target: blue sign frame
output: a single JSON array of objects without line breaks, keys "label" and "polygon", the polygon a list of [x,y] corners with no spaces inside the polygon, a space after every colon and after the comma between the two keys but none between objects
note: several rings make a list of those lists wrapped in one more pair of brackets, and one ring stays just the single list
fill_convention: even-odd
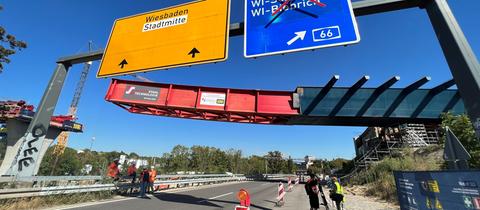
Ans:
[{"label": "blue sign frame", "polygon": [[356,20],[353,11],[352,5],[350,0],[245,0],[245,15],[244,56],[248,58],[255,57],[287,53],[321,48],[354,44],[360,42],[360,37]]}]

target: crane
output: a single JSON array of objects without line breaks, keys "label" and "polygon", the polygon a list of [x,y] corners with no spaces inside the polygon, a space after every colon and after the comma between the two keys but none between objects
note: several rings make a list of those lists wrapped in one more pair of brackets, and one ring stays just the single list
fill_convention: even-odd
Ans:
[{"label": "crane", "polygon": [[[78,107],[79,102],[89,71],[92,64],[92,60],[88,62],[84,63],[83,69],[80,76],[80,79],[77,84],[71,104],[69,108],[68,115],[75,119]],[[57,160],[58,162],[58,157],[64,153],[67,142],[68,144],[69,132],[62,132],[57,139],[57,144],[55,145],[54,152],[53,152],[56,157],[56,160],[54,165],[55,167]],[[89,45],[89,52],[93,51],[92,50],[92,43],[90,40]]]}]

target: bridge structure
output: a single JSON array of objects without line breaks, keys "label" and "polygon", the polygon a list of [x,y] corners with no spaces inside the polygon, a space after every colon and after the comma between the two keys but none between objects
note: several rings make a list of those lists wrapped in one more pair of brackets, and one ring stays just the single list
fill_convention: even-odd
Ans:
[{"label": "bridge structure", "polygon": [[[0,101],[0,124],[4,125],[2,132],[5,136],[6,140],[6,149],[4,158],[0,166],[0,176],[10,175],[8,171],[11,165],[18,153],[18,151],[23,142],[19,140],[25,133],[35,114],[33,105],[29,105],[22,101]],[[74,121],[73,116],[52,116],[50,120],[48,129],[45,140],[42,144],[37,147],[32,147],[32,151],[39,153],[39,159],[38,164],[34,164],[34,173],[37,174],[42,160],[48,148],[58,136],[63,131],[79,133],[83,131],[83,125]],[[18,154],[25,159],[26,154]],[[30,162],[27,162],[30,167]]]},{"label": "bridge structure", "polygon": [[[281,125],[333,125],[356,126],[382,126],[406,123],[421,123],[425,124],[440,123],[441,113],[448,112],[455,114],[465,114],[465,107],[457,89],[448,89],[456,84],[452,79],[435,87],[427,89],[419,89],[429,81],[431,77],[424,77],[403,88],[390,88],[400,79],[397,75],[375,88],[361,88],[371,78],[365,75],[350,87],[334,87],[340,76],[335,75],[322,87],[299,87],[292,91],[276,91],[254,90],[193,86],[132,81],[113,79],[104,99],[132,113],[181,118],[229,122],[262,124]],[[219,103],[210,103],[209,100],[220,101]]]},{"label": "bridge structure", "polygon": [[[431,22],[454,79],[432,89],[418,89],[431,78],[423,78],[404,88],[390,88],[399,79],[394,78],[375,88],[361,88],[369,78],[367,75],[350,87],[333,87],[338,78],[333,78],[323,87],[299,87],[293,91],[265,91],[216,88],[167,84],[136,83],[114,79],[105,98],[133,113],[206,120],[283,125],[366,125],[398,123],[414,120],[418,122],[439,122],[439,113],[446,111],[457,113],[467,113],[476,126],[477,136],[480,136],[480,103],[477,98],[480,93],[480,65],[452,12],[445,0],[364,0],[352,2],[355,17],[412,8],[425,9]],[[104,49],[92,52],[59,58],[56,68],[40,102],[38,108],[25,133],[18,141],[22,142],[9,169],[11,175],[24,176],[35,175],[32,163],[38,164],[40,155],[34,148],[44,144],[51,118],[70,67],[76,64],[102,59]],[[153,88],[159,91],[155,99],[139,100],[134,98],[121,98],[126,92],[125,87],[130,84]],[[225,101],[223,106],[200,103],[204,91],[214,98],[225,93],[225,98],[216,98]],[[230,36],[240,36],[244,34],[244,23],[232,23],[230,27]],[[457,84],[458,90],[448,90],[453,84]],[[19,158],[23,153],[25,157]]]}]

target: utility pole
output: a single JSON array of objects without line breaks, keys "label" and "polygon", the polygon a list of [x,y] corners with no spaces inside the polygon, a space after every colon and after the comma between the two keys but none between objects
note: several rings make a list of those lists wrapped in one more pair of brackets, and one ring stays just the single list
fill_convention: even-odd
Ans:
[{"label": "utility pole", "polygon": [[92,137],[91,140],[91,142],[89,150],[92,151],[93,143],[96,139],[96,137]]}]

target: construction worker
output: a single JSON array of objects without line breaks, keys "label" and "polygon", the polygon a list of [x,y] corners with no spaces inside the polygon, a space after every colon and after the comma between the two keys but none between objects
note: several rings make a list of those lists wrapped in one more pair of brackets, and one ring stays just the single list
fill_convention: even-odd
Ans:
[{"label": "construction worker", "polygon": [[157,172],[154,167],[155,166],[151,166],[150,170],[149,171],[149,175],[150,175],[149,179],[149,183],[148,190],[146,190],[150,193],[153,193],[154,191],[154,182],[156,178],[157,174]]},{"label": "construction worker", "polygon": [[115,182],[116,181],[120,178],[118,176],[119,174],[119,168],[118,170],[119,161],[120,160],[116,159],[108,166],[107,172],[107,176],[112,178]]},{"label": "construction worker", "polygon": [[131,183],[135,183],[136,175],[136,170],[137,170],[135,162],[132,162],[128,168],[127,171],[127,175],[131,177],[132,177],[132,179]]},{"label": "construction worker", "polygon": [[[136,177],[136,173],[137,175],[136,170],[137,170],[135,162],[132,162],[128,168],[127,171],[127,175],[131,177],[132,177],[132,181],[131,182],[132,184],[135,183]],[[133,191],[133,184],[132,187],[130,189],[130,193],[134,192]]]},{"label": "construction worker", "polygon": [[142,198],[146,197],[146,191],[149,184],[150,177],[149,172],[147,169],[148,168],[143,168],[142,172],[139,178],[140,180],[140,193],[139,197],[143,197]]},{"label": "construction worker", "polygon": [[337,177],[333,177],[331,178],[332,184],[332,188],[330,192],[330,197],[335,203],[337,207],[337,210],[342,210],[343,208],[344,197],[343,188],[339,182]]},{"label": "construction worker", "polygon": [[314,173],[311,173],[309,174],[310,178],[305,185],[305,190],[307,194],[309,197],[310,206],[310,210],[318,210],[319,208],[319,199],[318,195],[320,191],[319,188],[319,183]]}]

